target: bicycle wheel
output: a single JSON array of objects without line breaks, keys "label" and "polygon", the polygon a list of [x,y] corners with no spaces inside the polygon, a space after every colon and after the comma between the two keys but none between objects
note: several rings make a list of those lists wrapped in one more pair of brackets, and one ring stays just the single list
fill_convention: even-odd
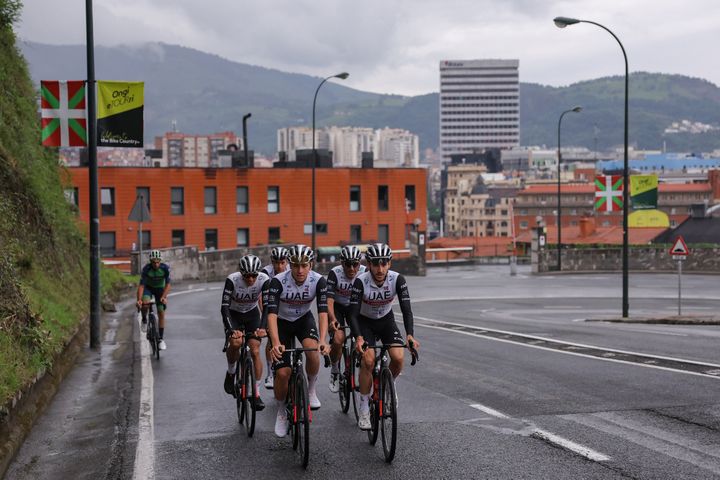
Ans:
[{"label": "bicycle wheel", "polygon": [[382,438],[383,452],[387,463],[391,463],[395,455],[397,431],[397,406],[394,381],[390,370],[386,368],[382,370],[381,379],[381,394],[379,418],[380,422],[380,429]]},{"label": "bicycle wheel", "polygon": [[245,404],[242,398],[242,372],[241,363],[236,361],[236,367],[234,377],[234,390],[236,402],[236,407],[238,418],[239,424],[243,424],[246,412],[245,409]]},{"label": "bicycle wheel", "polygon": [[159,332],[158,334],[156,323],[157,325],[155,314],[151,311],[148,315],[148,339],[150,342],[152,351],[152,355],[159,359],[159,351],[158,340]]},{"label": "bicycle wheel", "polygon": [[339,389],[338,393],[342,412],[347,414],[350,404],[350,396],[351,392],[350,387],[351,382],[349,364],[350,366],[350,357],[347,348],[343,346],[340,365],[342,369],[339,374]]},{"label": "bicycle wheel", "polygon": [[370,413],[371,429],[367,431],[368,438],[370,445],[375,445],[378,435],[379,402],[377,399],[379,398],[379,392],[373,392],[372,396],[369,400],[369,407]]},{"label": "bicycle wheel", "polygon": [[244,406],[245,416],[244,420],[248,437],[252,437],[254,432],[256,416],[255,405],[255,400],[257,392],[255,390],[255,380],[253,363],[252,359],[247,357],[244,364],[243,378],[242,399]]},{"label": "bicycle wheel", "polygon": [[359,364],[359,356],[353,347],[351,351],[350,362],[350,384],[349,386],[352,398],[353,409],[356,423],[359,419],[360,391],[359,393],[359,375],[360,369]]},{"label": "bicycle wheel", "polygon": [[297,440],[297,451],[299,460],[303,468],[306,468],[309,462],[309,446],[310,442],[309,435],[310,420],[308,391],[307,388],[307,382],[304,375],[298,375],[297,381],[295,387],[296,388],[295,397],[296,421],[294,425],[295,431],[294,444]]}]

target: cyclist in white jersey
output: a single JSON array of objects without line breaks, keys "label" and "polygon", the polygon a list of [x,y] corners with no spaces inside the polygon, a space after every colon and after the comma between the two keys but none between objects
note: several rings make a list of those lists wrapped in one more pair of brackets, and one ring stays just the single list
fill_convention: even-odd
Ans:
[{"label": "cyclist in white jersey", "polygon": [[336,394],[339,390],[339,364],[342,353],[342,347],[346,338],[345,331],[339,327],[348,325],[350,298],[353,283],[356,277],[365,271],[366,267],[360,264],[362,254],[356,246],[346,246],[341,249],[340,258],[342,264],[335,267],[328,273],[327,280],[328,311],[329,323],[328,327],[331,337],[331,348],[330,352],[331,366],[331,373],[329,385],[330,391]]},{"label": "cyclist in white jersey", "polygon": [[[356,339],[356,349],[362,356],[359,380],[360,400],[358,425],[360,429],[367,430],[371,428],[368,402],[371,394],[372,380],[372,370],[375,359],[375,351],[371,349],[363,350],[364,343],[374,346],[378,338],[384,345],[405,343],[395,322],[392,307],[393,300],[398,296],[408,343],[418,350],[420,344],[414,337],[413,318],[407,285],[404,277],[391,269],[392,251],[387,244],[377,243],[367,247],[366,256],[370,270],[362,274],[354,281],[350,302],[351,309],[350,322],[352,332]],[[393,348],[388,350],[390,361],[389,367],[395,379],[401,373],[404,359],[404,348]]]},{"label": "cyclist in white jersey", "polygon": [[[268,331],[273,345],[271,354],[275,362],[274,394],[277,406],[275,433],[278,437],[284,437],[286,433],[286,412],[285,403],[291,364],[290,354],[285,352],[286,348],[290,348],[296,337],[304,348],[318,349],[324,355],[330,351],[325,341],[327,333],[327,303],[326,282],[324,277],[311,269],[315,255],[312,249],[304,245],[297,245],[290,248],[289,253],[290,271],[284,272],[271,279],[268,291],[267,314]],[[321,405],[316,392],[316,385],[320,364],[318,351],[310,351],[305,354],[309,401],[311,409],[318,409]],[[316,303],[319,318],[317,325],[311,310],[313,299]]]},{"label": "cyclist in white jersey", "polygon": [[[271,279],[278,274],[291,269],[287,260],[288,256],[288,249],[284,247],[278,246],[272,249],[270,255],[271,263],[263,267],[263,270]],[[273,376],[271,352],[272,345],[270,339],[268,338],[265,349],[265,354],[267,370],[267,375],[264,381],[265,388],[269,389],[273,389]],[[266,298],[262,301],[266,304]]]},{"label": "cyclist in white jersey", "polygon": [[[225,349],[227,360],[227,370],[224,383],[224,389],[230,396],[234,394],[233,384],[236,365],[239,358],[244,336],[251,335],[258,337],[265,336],[266,332],[261,312],[263,293],[269,286],[269,277],[261,271],[261,261],[256,255],[246,255],[240,259],[238,272],[233,273],[227,277],[222,297],[221,312],[225,333]],[[247,339],[254,365],[257,392],[261,382],[263,367],[260,357],[260,339]],[[262,410],[265,406],[259,395],[255,402],[256,410]]]}]

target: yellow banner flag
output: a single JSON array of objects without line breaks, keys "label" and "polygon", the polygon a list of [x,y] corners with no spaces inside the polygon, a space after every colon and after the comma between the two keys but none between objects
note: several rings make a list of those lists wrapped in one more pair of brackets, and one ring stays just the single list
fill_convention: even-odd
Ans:
[{"label": "yellow banner flag", "polygon": [[143,148],[143,142],[144,82],[98,81],[97,124],[97,146],[132,147]]}]

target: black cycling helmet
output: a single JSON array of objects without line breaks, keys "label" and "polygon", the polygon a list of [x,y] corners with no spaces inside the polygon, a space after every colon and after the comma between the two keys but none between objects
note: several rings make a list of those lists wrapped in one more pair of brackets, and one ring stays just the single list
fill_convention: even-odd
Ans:
[{"label": "black cycling helmet", "polygon": [[392,251],[390,247],[386,244],[382,243],[376,243],[368,246],[366,252],[366,256],[367,260],[371,262],[374,260],[388,260],[388,261],[392,259]]},{"label": "black cycling helmet", "polygon": [[309,247],[303,244],[299,244],[290,248],[288,254],[288,259],[291,264],[296,264],[309,263],[314,260],[314,254],[313,250]]},{"label": "black cycling helmet", "polygon": [[239,271],[244,275],[252,274],[256,274],[260,272],[262,265],[260,260],[256,255],[249,254],[242,257],[239,262]]},{"label": "black cycling helmet", "polygon": [[274,247],[271,251],[270,258],[271,256],[271,261],[280,261],[284,260],[288,258],[289,253],[287,248],[278,246],[279,247]]},{"label": "black cycling helmet", "polygon": [[341,261],[360,261],[362,257],[362,253],[360,251],[356,246],[349,245],[342,247],[339,257]]}]

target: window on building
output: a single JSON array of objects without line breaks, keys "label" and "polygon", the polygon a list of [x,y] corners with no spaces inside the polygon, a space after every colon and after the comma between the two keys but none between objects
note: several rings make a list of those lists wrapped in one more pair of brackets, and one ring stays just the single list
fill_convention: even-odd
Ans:
[{"label": "window on building", "polygon": [[406,207],[407,211],[414,211],[416,208],[415,189],[415,185],[405,185],[405,195]]},{"label": "window on building", "polygon": [[79,206],[79,201],[78,196],[79,196],[77,187],[73,188],[69,188],[64,190],[65,197],[68,202],[69,203],[77,207]]},{"label": "window on building", "polygon": [[527,229],[528,227],[528,221],[524,220],[523,220],[519,222],[519,225],[521,229]]},{"label": "window on building", "polygon": [[184,246],[185,244],[185,234],[184,230],[172,230],[171,237],[172,246],[175,247]]},{"label": "window on building", "polygon": [[236,213],[241,214],[248,213],[249,211],[248,186],[241,186],[237,187],[236,194]]},{"label": "window on building", "polygon": [[217,229],[205,229],[205,249],[209,251],[212,250],[216,250],[218,247],[218,233]]},{"label": "window on building", "polygon": [[519,215],[528,215],[528,210],[526,209],[520,209],[519,211]]},{"label": "window on building", "polygon": [[115,239],[115,232],[99,232],[99,241],[100,255],[103,257],[111,257],[115,255],[116,246]]},{"label": "window on building", "polygon": [[355,244],[362,243],[362,229],[361,225],[350,225],[350,242]]},{"label": "window on building", "polygon": [[388,244],[389,242],[389,225],[385,224],[382,224],[378,225],[378,240],[379,242]]},{"label": "window on building", "polygon": [[269,186],[267,190],[267,199],[268,203],[267,208],[269,213],[278,213],[279,209],[280,199],[279,186]]},{"label": "window on building", "polygon": [[101,188],[101,215],[106,216],[115,216],[115,201],[114,188]]},{"label": "window on building", "polygon": [[238,247],[245,247],[249,246],[249,229],[247,228],[240,228],[238,229],[237,230],[237,240],[236,242]]},{"label": "window on building", "polygon": [[358,185],[350,185],[350,211],[361,211],[361,187]]},{"label": "window on building", "polygon": [[385,211],[389,210],[389,187],[386,185],[378,185],[378,211]]},{"label": "window on building", "polygon": [[217,191],[216,187],[204,187],[204,214],[217,214]]},{"label": "window on building", "polygon": [[142,197],[147,207],[147,208],[149,212],[151,208],[150,205],[150,187],[136,187],[136,198],[138,197]]},{"label": "window on building", "polygon": [[171,215],[184,215],[184,187],[171,187]]},{"label": "window on building", "polygon": [[269,227],[268,230],[268,243],[277,243],[281,240],[280,231],[280,227]]},{"label": "window on building", "polygon": [[[315,224],[316,230],[316,234],[327,234],[327,224],[325,223],[317,223]],[[305,235],[311,235],[312,233],[312,223],[306,223],[303,230]]]}]

